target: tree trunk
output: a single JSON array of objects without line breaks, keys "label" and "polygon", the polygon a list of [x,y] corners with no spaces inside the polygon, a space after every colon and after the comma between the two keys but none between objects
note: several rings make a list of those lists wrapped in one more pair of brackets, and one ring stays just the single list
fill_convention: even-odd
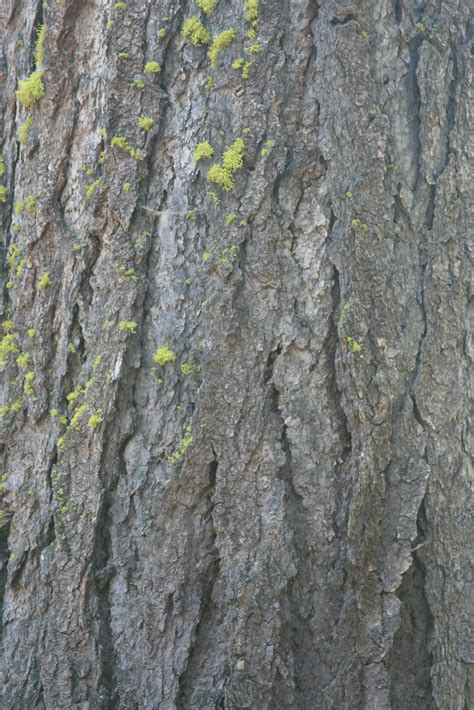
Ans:
[{"label": "tree trunk", "polygon": [[469,525],[468,373],[469,231],[473,227],[471,66],[472,18],[467,0],[220,0],[207,15],[192,1],[2,0],[0,84],[4,173],[0,178],[0,213],[4,248],[2,265],[1,554],[2,708],[161,709],[472,709],[469,560],[474,530]]}]

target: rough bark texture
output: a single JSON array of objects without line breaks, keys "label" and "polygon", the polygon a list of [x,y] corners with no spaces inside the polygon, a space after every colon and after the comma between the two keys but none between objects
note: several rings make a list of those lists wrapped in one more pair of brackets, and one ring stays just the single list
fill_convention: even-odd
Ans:
[{"label": "rough bark texture", "polygon": [[[471,95],[472,9],[466,0],[260,0],[257,36],[249,39],[243,0],[222,0],[207,18],[193,2],[130,0],[124,9],[109,0],[1,1],[0,91],[6,199],[0,206],[4,244],[2,268],[4,341],[1,424],[2,507],[1,530],[2,708],[236,709],[333,708],[469,710],[474,704],[469,665],[473,658],[469,553],[473,537],[467,418],[468,378],[469,237],[473,226],[473,108]],[[235,27],[235,40],[221,52],[213,73],[205,47],[194,47],[180,35],[184,18],[198,14],[213,34]],[[244,166],[234,174],[234,188],[211,200],[208,167],[241,135],[245,143]],[[47,27],[42,68],[46,95],[27,111],[16,99],[17,82],[35,70],[34,39],[43,21]],[[214,145],[215,158],[194,163],[193,148],[204,140]],[[177,358],[160,366],[152,357],[166,342]],[[230,64],[239,57],[253,60],[247,80]],[[145,159],[110,143],[119,134]],[[143,115],[156,120],[148,133],[136,125]],[[26,141],[18,141],[19,126],[32,118]],[[159,75],[143,73],[149,60],[161,63]],[[244,51],[256,43],[261,53]]]}]

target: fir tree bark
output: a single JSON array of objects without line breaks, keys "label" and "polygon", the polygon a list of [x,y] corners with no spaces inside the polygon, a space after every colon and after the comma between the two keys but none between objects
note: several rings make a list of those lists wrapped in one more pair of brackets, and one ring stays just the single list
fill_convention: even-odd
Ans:
[{"label": "fir tree bark", "polygon": [[[161,709],[469,709],[473,704],[469,552],[472,545],[472,473],[468,432],[470,251],[473,217],[472,13],[466,0],[259,0],[220,0],[208,15],[194,2],[3,0],[0,9],[1,54],[0,81],[1,152],[2,302],[0,593],[2,708]],[[33,75],[35,79],[17,97],[18,82]],[[195,147],[207,141],[209,145],[195,162]]]}]

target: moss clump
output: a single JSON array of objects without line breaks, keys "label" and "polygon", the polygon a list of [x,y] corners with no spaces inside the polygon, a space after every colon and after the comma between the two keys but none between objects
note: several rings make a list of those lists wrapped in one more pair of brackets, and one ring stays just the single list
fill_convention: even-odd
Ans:
[{"label": "moss clump", "polygon": [[165,345],[155,351],[153,355],[153,362],[163,367],[167,363],[176,361],[176,355],[169,347],[169,343],[165,343]]},{"label": "moss clump", "polygon": [[144,156],[138,150],[134,148],[130,145],[125,137],[118,135],[113,138],[111,142],[111,146],[125,150],[129,153],[131,157],[135,159],[140,161],[144,159]]},{"label": "moss clump", "polygon": [[185,19],[181,33],[182,36],[195,46],[208,45],[211,39],[209,30],[204,26],[198,16],[193,16]]},{"label": "moss clump", "polygon": [[0,185],[0,203],[4,203],[7,202],[8,192],[6,187],[2,185]]},{"label": "moss clump", "polygon": [[46,25],[43,23],[38,29],[37,34],[37,38],[35,44],[35,62],[37,67],[42,66],[44,59],[45,53],[45,49],[44,45],[46,36]]},{"label": "moss clump", "polygon": [[224,151],[223,156],[223,164],[225,168],[233,173],[237,170],[242,168],[245,148],[244,142],[242,138],[237,138],[231,146]]},{"label": "moss clump", "polygon": [[158,74],[161,70],[161,65],[156,61],[150,61],[145,64],[144,69],[144,73],[153,75],[154,74]]},{"label": "moss clump", "polygon": [[229,213],[226,217],[226,224],[229,226],[233,224],[237,218],[237,215],[234,213]]},{"label": "moss clump", "polygon": [[261,44],[255,43],[245,48],[245,52],[249,53],[250,54],[256,55],[260,54],[263,50],[263,46]]},{"label": "moss clump", "polygon": [[253,64],[253,60],[249,60],[245,61],[244,57],[240,57],[232,62],[232,68],[236,70],[241,70],[241,75],[243,79],[248,79],[250,75],[250,68]]},{"label": "moss clump", "polygon": [[119,1],[121,2],[116,2],[114,5],[114,9],[118,11],[123,11],[127,10],[128,7],[126,3]]},{"label": "moss clump", "polygon": [[31,328],[27,330],[27,335],[32,339],[34,339],[35,338],[37,334],[37,330],[35,328]]},{"label": "moss clump", "polygon": [[24,266],[26,262],[26,258],[22,257],[22,253],[20,247],[16,244],[11,244],[8,251],[7,256],[7,263],[9,267],[10,271],[18,277],[21,273]]},{"label": "moss clump", "polygon": [[215,9],[219,1],[220,0],[196,0],[197,4],[205,14],[211,14]]},{"label": "moss clump", "polygon": [[207,177],[208,181],[216,185],[225,191],[231,191],[234,185],[232,174],[222,166],[215,163],[210,169]]},{"label": "moss clump", "polygon": [[362,348],[362,346],[357,340],[350,336],[345,336],[345,340],[348,346],[352,353],[357,354],[361,352]]},{"label": "moss clump", "polygon": [[118,324],[118,328],[119,332],[130,332],[134,334],[137,332],[137,328],[138,326],[136,322],[132,321],[122,321]]},{"label": "moss clump", "polygon": [[36,197],[30,195],[26,197],[25,202],[25,206],[27,210],[30,214],[35,214],[37,206],[37,201]]},{"label": "moss clump", "polygon": [[153,118],[151,117],[146,116],[138,118],[137,123],[138,127],[142,128],[143,130],[148,131],[154,126],[155,122]]},{"label": "moss clump", "polygon": [[190,375],[196,372],[197,372],[198,368],[196,364],[191,361],[181,364],[180,369],[182,374],[185,375]]},{"label": "moss clump", "polygon": [[0,367],[5,367],[7,364],[9,355],[14,354],[18,354],[20,351],[16,341],[15,335],[11,333],[7,333],[0,341]]},{"label": "moss clump", "polygon": [[143,90],[145,86],[144,82],[140,79],[135,79],[133,83],[134,86],[140,90]]},{"label": "moss clump", "polygon": [[81,404],[76,410],[70,421],[70,427],[79,432],[81,428],[80,424],[80,420],[84,414],[86,409],[86,404]]},{"label": "moss clump", "polygon": [[33,384],[35,380],[36,376],[32,370],[26,373],[23,386],[23,391],[29,396],[33,396],[34,394]]},{"label": "moss clump", "polygon": [[16,362],[17,364],[21,369],[26,370],[28,367],[31,361],[31,356],[28,352],[23,352],[17,357]]},{"label": "moss clump", "polygon": [[27,119],[26,119],[24,123],[20,126],[19,131],[19,140],[21,145],[25,145],[27,141],[28,133],[29,129],[31,126],[33,122],[32,118],[31,117]]},{"label": "moss clump", "polygon": [[225,150],[222,157],[222,165],[218,164],[212,165],[207,176],[208,181],[216,185],[225,191],[230,191],[234,185],[234,173],[243,167],[243,162],[245,146],[244,142],[242,138],[237,138],[234,143]]},{"label": "moss clump", "polygon": [[18,89],[16,92],[17,97],[21,105],[26,108],[30,108],[38,102],[45,94],[45,88],[43,82],[43,73],[40,71],[36,71],[25,79],[19,81]]},{"label": "moss clump", "polygon": [[103,422],[103,418],[102,409],[97,409],[94,414],[89,417],[88,423],[88,427],[92,429],[94,429],[98,427]]},{"label": "moss clump", "polygon": [[3,156],[0,156],[0,177],[4,175],[6,170],[5,161]]},{"label": "moss clump", "polygon": [[233,41],[236,35],[236,30],[232,28],[231,29],[225,30],[220,33],[213,38],[211,47],[208,51],[208,55],[211,63],[211,68],[216,68],[219,56],[223,49],[230,45]]},{"label": "moss clump", "polygon": [[118,58],[122,60],[127,60],[129,57],[129,52],[127,51],[122,51],[118,53]]},{"label": "moss clump", "polygon": [[259,0],[244,0],[244,12],[246,20],[251,23],[257,23],[259,18]]},{"label": "moss clump", "polygon": [[195,149],[194,154],[194,161],[197,162],[204,158],[211,158],[214,154],[214,150],[211,144],[207,141],[198,144]]},{"label": "moss clump", "polygon": [[183,437],[179,443],[175,451],[168,458],[168,463],[175,464],[182,460],[190,446],[194,443],[194,436],[192,430],[189,425],[186,429]]},{"label": "moss clump", "polygon": [[214,205],[217,207],[220,205],[221,201],[219,197],[215,191],[210,191],[208,194]]},{"label": "moss clump", "polygon": [[99,186],[101,181],[100,178],[98,178],[87,186],[86,191],[86,198],[91,199],[94,195]]},{"label": "moss clump", "polygon": [[40,291],[44,291],[47,287],[51,285],[50,273],[46,272],[45,272],[41,277],[39,281],[38,282],[38,288]]}]

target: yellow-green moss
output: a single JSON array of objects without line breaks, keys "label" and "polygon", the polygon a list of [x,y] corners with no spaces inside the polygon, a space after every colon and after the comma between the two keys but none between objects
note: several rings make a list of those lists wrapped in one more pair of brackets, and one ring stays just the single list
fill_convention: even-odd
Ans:
[{"label": "yellow-green moss", "polygon": [[6,170],[5,162],[4,157],[0,155],[0,177],[4,175]]},{"label": "yellow-green moss", "polygon": [[140,90],[143,90],[145,86],[144,82],[140,79],[135,79],[133,83],[134,86]]},{"label": "yellow-green moss", "polygon": [[0,185],[0,203],[4,203],[7,202],[8,195],[8,191],[6,187],[2,185]]},{"label": "yellow-green moss", "polygon": [[146,116],[138,118],[137,123],[138,127],[142,128],[143,130],[148,131],[154,126],[155,122],[153,118],[151,117]]},{"label": "yellow-green moss", "polygon": [[233,173],[237,170],[242,168],[245,148],[244,142],[242,138],[237,138],[231,146],[224,151],[223,156],[223,166],[225,168]]},{"label": "yellow-green moss", "polygon": [[165,345],[155,351],[153,355],[153,361],[157,364],[162,366],[170,362],[174,362],[176,359],[176,355],[169,347],[169,343],[165,343]]},{"label": "yellow-green moss", "polygon": [[111,147],[119,148],[127,151],[130,155],[133,158],[140,161],[144,159],[144,156],[136,149],[131,146],[125,137],[117,135],[111,141]]},{"label": "yellow-green moss", "polygon": [[204,26],[198,16],[193,16],[185,19],[181,32],[182,36],[195,46],[208,45],[211,39],[209,30]]},{"label": "yellow-green moss", "polygon": [[244,12],[246,20],[251,23],[255,23],[258,22],[259,16],[259,0],[244,0]]},{"label": "yellow-green moss", "polygon": [[27,352],[24,352],[20,353],[16,360],[17,365],[22,369],[26,370],[28,367],[31,361],[31,355]]},{"label": "yellow-green moss", "polygon": [[122,321],[118,324],[118,328],[119,332],[130,332],[134,334],[137,332],[137,328],[138,326],[136,322],[132,321]]},{"label": "yellow-green moss", "polygon": [[23,386],[23,391],[29,396],[33,396],[34,394],[33,384],[36,378],[34,371],[30,371],[26,373]]},{"label": "yellow-green moss", "polygon": [[208,181],[218,186],[225,191],[229,191],[233,188],[234,182],[233,177],[235,172],[243,167],[243,162],[245,146],[244,142],[242,138],[237,138],[234,143],[225,150],[222,156],[222,165],[218,164],[212,165],[207,176]]},{"label": "yellow-green moss", "polygon": [[88,199],[91,199],[94,195],[99,186],[101,181],[99,177],[97,179],[88,185],[86,189],[86,195]]},{"label": "yellow-green moss", "polygon": [[51,285],[51,281],[50,276],[48,272],[45,272],[41,277],[39,281],[38,282],[38,289],[41,291],[45,290],[47,287]]},{"label": "yellow-green moss", "polygon": [[214,150],[212,146],[207,140],[198,144],[197,145],[194,152],[194,161],[197,162],[204,158],[211,158],[214,154]]},{"label": "yellow-green moss", "polygon": [[194,373],[198,371],[198,367],[194,362],[191,361],[181,364],[180,369],[182,374],[185,375],[189,375]]},{"label": "yellow-green moss", "polygon": [[232,43],[236,35],[236,30],[232,28],[223,31],[213,37],[212,44],[208,52],[208,54],[211,64],[212,69],[216,67],[220,53],[228,46]]},{"label": "yellow-green moss", "polygon": [[190,446],[194,443],[194,436],[192,430],[189,425],[186,429],[183,437],[179,443],[175,451],[168,458],[168,463],[175,464],[182,460]]},{"label": "yellow-green moss", "polygon": [[361,352],[362,348],[362,346],[357,340],[350,336],[345,336],[345,340],[348,346],[352,353],[357,354]]},{"label": "yellow-green moss", "polygon": [[114,3],[114,9],[118,11],[123,11],[127,10],[128,7],[126,3],[121,1]]},{"label": "yellow-green moss", "polygon": [[161,67],[159,63],[156,61],[152,60],[152,61],[147,62],[144,67],[144,73],[147,74],[157,74],[161,71]]},{"label": "yellow-green moss", "polygon": [[259,43],[255,43],[245,48],[245,51],[250,54],[256,55],[260,54],[263,50],[263,46]]},{"label": "yellow-green moss", "polygon": [[14,329],[14,324],[12,320],[5,320],[3,324],[3,328],[5,332],[9,332]]},{"label": "yellow-green moss", "polygon": [[103,421],[103,416],[102,409],[96,409],[94,414],[89,417],[88,423],[88,427],[92,429],[94,429],[98,427]]},{"label": "yellow-green moss", "polygon": [[225,191],[231,191],[234,185],[232,174],[222,166],[215,163],[210,169],[207,177],[208,181],[216,185]]},{"label": "yellow-green moss", "polygon": [[46,36],[46,26],[44,23],[38,28],[37,35],[35,46],[35,62],[37,67],[42,66],[44,59],[45,53],[45,49],[44,45]]},{"label": "yellow-green moss", "polygon": [[5,367],[7,364],[9,355],[18,354],[20,350],[16,342],[15,335],[11,333],[7,333],[0,341],[0,367]]},{"label": "yellow-green moss", "polygon": [[37,330],[35,328],[31,328],[27,330],[27,335],[32,339],[34,339],[35,338],[37,334]]},{"label": "yellow-green moss", "polygon": [[19,140],[21,145],[25,145],[27,141],[28,133],[29,129],[32,125],[33,121],[31,117],[27,118],[29,119],[26,119],[19,129]]},{"label": "yellow-green moss", "polygon": [[214,11],[219,1],[220,0],[196,0],[197,5],[202,9],[204,13],[209,15],[210,14]]},{"label": "yellow-green moss", "polygon": [[22,106],[26,108],[30,108],[38,102],[45,94],[45,88],[43,82],[43,73],[40,71],[35,71],[27,78],[19,81],[18,89],[16,92],[17,97]]},{"label": "yellow-green moss", "polygon": [[37,204],[37,198],[32,195],[28,195],[25,199],[25,206],[27,210],[30,214],[34,214],[36,212]]},{"label": "yellow-green moss", "polygon": [[208,194],[214,205],[217,207],[220,205],[221,201],[219,197],[215,191],[210,191]]},{"label": "yellow-green moss", "polygon": [[76,410],[70,421],[70,427],[76,431],[80,431],[80,420],[84,414],[86,409],[86,404],[81,404]]}]

